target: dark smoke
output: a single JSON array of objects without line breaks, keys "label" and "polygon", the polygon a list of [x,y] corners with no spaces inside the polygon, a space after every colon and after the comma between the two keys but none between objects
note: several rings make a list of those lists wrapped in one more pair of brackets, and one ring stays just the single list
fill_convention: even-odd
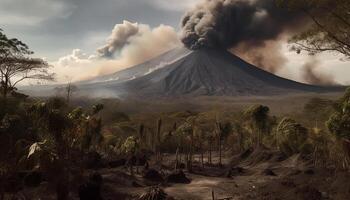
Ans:
[{"label": "dark smoke", "polygon": [[246,43],[254,47],[264,45],[264,41],[276,39],[280,34],[289,29],[299,25],[301,15],[297,13],[291,13],[284,9],[277,7],[274,0],[205,0],[202,4],[198,5],[195,10],[189,12],[183,17],[182,24],[182,41],[187,48],[194,50],[204,47],[217,48],[232,48],[242,43]]},{"label": "dark smoke", "polygon": [[336,83],[332,75],[326,74],[321,74],[321,73],[316,71],[316,70],[319,66],[320,63],[319,62],[316,58],[312,57],[304,64],[304,65],[302,69],[303,71],[303,78],[307,83],[317,85],[338,85],[338,83]]}]

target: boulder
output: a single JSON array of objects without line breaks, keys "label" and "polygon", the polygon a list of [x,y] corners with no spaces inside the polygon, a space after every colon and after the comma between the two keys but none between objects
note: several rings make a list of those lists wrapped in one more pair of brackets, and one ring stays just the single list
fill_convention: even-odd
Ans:
[{"label": "boulder", "polygon": [[90,173],[89,177],[88,181],[87,181],[79,187],[79,196],[80,200],[102,200],[101,193],[101,188],[103,180],[101,175],[99,173],[95,172],[91,174]]},{"label": "boulder", "polygon": [[162,182],[164,180],[162,176],[157,170],[153,169],[150,169],[146,171],[143,177],[144,178],[148,180],[158,182]]},{"label": "boulder", "polygon": [[166,181],[169,183],[179,183],[188,184],[192,181],[190,179],[186,177],[185,173],[181,170],[180,171],[170,174],[166,177]]},{"label": "boulder", "polygon": [[270,176],[278,176],[270,169],[265,169],[262,173],[263,175]]},{"label": "boulder", "polygon": [[126,163],[126,159],[120,159],[118,160],[110,161],[108,164],[109,167],[111,168],[115,168],[124,166]]},{"label": "boulder", "polygon": [[42,181],[43,177],[42,178],[42,173],[37,171],[33,171],[31,172],[30,172],[25,176],[23,180],[24,180],[24,185],[28,187],[38,187]]}]

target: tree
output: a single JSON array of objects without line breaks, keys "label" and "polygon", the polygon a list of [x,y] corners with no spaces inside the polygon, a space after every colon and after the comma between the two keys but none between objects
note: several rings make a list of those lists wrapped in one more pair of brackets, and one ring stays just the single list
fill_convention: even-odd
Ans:
[{"label": "tree", "polygon": [[298,34],[291,39],[290,42],[296,44],[291,48],[299,53],[302,51],[306,51],[312,54],[328,51],[339,53],[347,58],[350,59],[350,1],[346,0],[277,0],[280,6],[287,7],[292,10],[303,12],[313,23],[304,31]]},{"label": "tree", "polygon": [[78,90],[78,87],[77,86],[70,83],[65,87],[67,88],[65,88],[67,95],[67,100],[68,104],[71,98],[72,94]]},{"label": "tree", "polygon": [[288,155],[291,155],[295,153],[300,153],[303,147],[306,143],[308,136],[308,132],[306,128],[292,119],[288,118],[284,118],[279,124],[277,128],[277,143],[281,151]]},{"label": "tree", "polygon": [[327,126],[330,132],[334,134],[339,138],[350,143],[350,88],[348,88],[345,93],[343,97],[339,99],[335,107],[336,111],[334,112],[326,123]]},{"label": "tree", "polygon": [[337,142],[341,148],[342,152],[341,151],[342,157],[342,164],[344,168],[348,168],[350,165],[350,88],[348,88],[345,93],[343,97],[339,99],[335,107],[335,111],[336,110],[326,123],[327,126],[330,132],[336,136],[338,140]]},{"label": "tree", "polygon": [[2,96],[6,98],[8,94],[16,90],[16,85],[21,82],[27,79],[44,80],[50,81],[54,80],[54,74],[49,72],[48,69],[50,67],[47,62],[41,59],[37,58],[32,58],[30,57],[33,53],[26,44],[15,38],[10,39],[4,34],[0,28],[0,89]]},{"label": "tree", "polygon": [[264,134],[268,131],[269,127],[268,128],[269,112],[269,107],[261,105],[254,105],[250,107],[244,112],[244,115],[250,124],[252,129],[252,130],[257,132],[256,143],[257,147],[259,147],[261,145],[262,141],[263,134]]},{"label": "tree", "polygon": [[216,127],[218,140],[219,152],[219,166],[222,166],[222,142],[232,131],[232,127],[230,123],[225,123],[224,125],[220,124],[222,123],[216,122]]}]

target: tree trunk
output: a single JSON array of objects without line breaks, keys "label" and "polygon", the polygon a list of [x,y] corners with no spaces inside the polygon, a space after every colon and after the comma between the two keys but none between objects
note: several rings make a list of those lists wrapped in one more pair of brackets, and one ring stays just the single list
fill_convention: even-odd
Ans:
[{"label": "tree trunk", "polygon": [[219,166],[222,166],[222,143],[221,145],[222,141],[220,137],[219,142]]},{"label": "tree trunk", "polygon": [[175,172],[177,172],[178,166],[179,165],[178,156],[179,152],[179,148],[178,147],[176,151],[176,155],[175,168]]},{"label": "tree trunk", "polygon": [[209,147],[209,160],[208,161],[211,166],[212,162],[212,142],[210,142]]},{"label": "tree trunk", "polygon": [[204,167],[204,150],[203,152],[202,143],[201,146],[201,163],[203,169]]}]

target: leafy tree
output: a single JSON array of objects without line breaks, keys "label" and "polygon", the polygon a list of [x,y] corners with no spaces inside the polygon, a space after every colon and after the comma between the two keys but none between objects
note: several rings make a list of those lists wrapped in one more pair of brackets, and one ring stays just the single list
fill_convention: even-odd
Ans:
[{"label": "leafy tree", "polygon": [[244,112],[245,119],[246,118],[247,119],[251,126],[252,130],[257,132],[256,143],[257,147],[259,147],[260,146],[262,142],[262,138],[264,134],[268,132],[269,128],[269,107],[261,105],[254,105],[250,107]]},{"label": "leafy tree", "polygon": [[292,119],[288,118],[284,118],[279,124],[277,128],[277,143],[279,147],[280,150],[288,155],[291,155],[295,153],[300,153],[302,149],[306,143],[308,136],[308,132],[306,128]]},{"label": "leafy tree", "polygon": [[222,163],[222,142],[232,131],[232,127],[230,123],[225,123],[224,125],[220,124],[222,123],[216,122],[216,126],[218,139],[219,153],[219,164],[221,167]]},{"label": "leafy tree", "polygon": [[7,97],[10,93],[16,90],[16,85],[21,82],[27,79],[46,80],[50,81],[54,80],[54,75],[48,71],[49,66],[47,62],[41,59],[37,58],[32,58],[30,57],[33,53],[26,44],[15,38],[10,39],[4,34],[0,28],[0,90],[3,97]]},{"label": "leafy tree", "polygon": [[[57,194],[57,199],[67,199],[69,196],[69,186],[72,180],[71,175],[77,178],[82,171],[83,163],[82,157],[83,157],[88,153],[92,144],[94,144],[95,138],[100,136],[101,120],[92,115],[85,113],[81,108],[77,108],[69,112],[66,101],[58,98],[53,98],[46,102],[39,102],[31,106],[28,110],[28,114],[32,121],[32,125],[31,129],[36,131],[38,134],[36,140],[29,149],[28,158],[33,159],[44,172],[48,175],[48,179],[55,189]],[[60,177],[56,175],[60,173]]]},{"label": "leafy tree", "polygon": [[339,138],[343,140],[348,142],[350,145],[350,88],[348,88],[345,93],[343,97],[339,99],[335,107],[336,111],[335,112],[329,119],[326,123],[327,126],[330,132],[334,134]]},{"label": "leafy tree", "polygon": [[345,58],[350,59],[350,16],[349,12],[350,8],[350,1],[346,0],[276,0],[280,5],[295,10],[303,12],[313,23],[308,29],[298,34],[291,39],[291,42],[295,44],[292,48],[298,52],[305,51],[314,54],[327,51],[336,52],[342,54]]}]

